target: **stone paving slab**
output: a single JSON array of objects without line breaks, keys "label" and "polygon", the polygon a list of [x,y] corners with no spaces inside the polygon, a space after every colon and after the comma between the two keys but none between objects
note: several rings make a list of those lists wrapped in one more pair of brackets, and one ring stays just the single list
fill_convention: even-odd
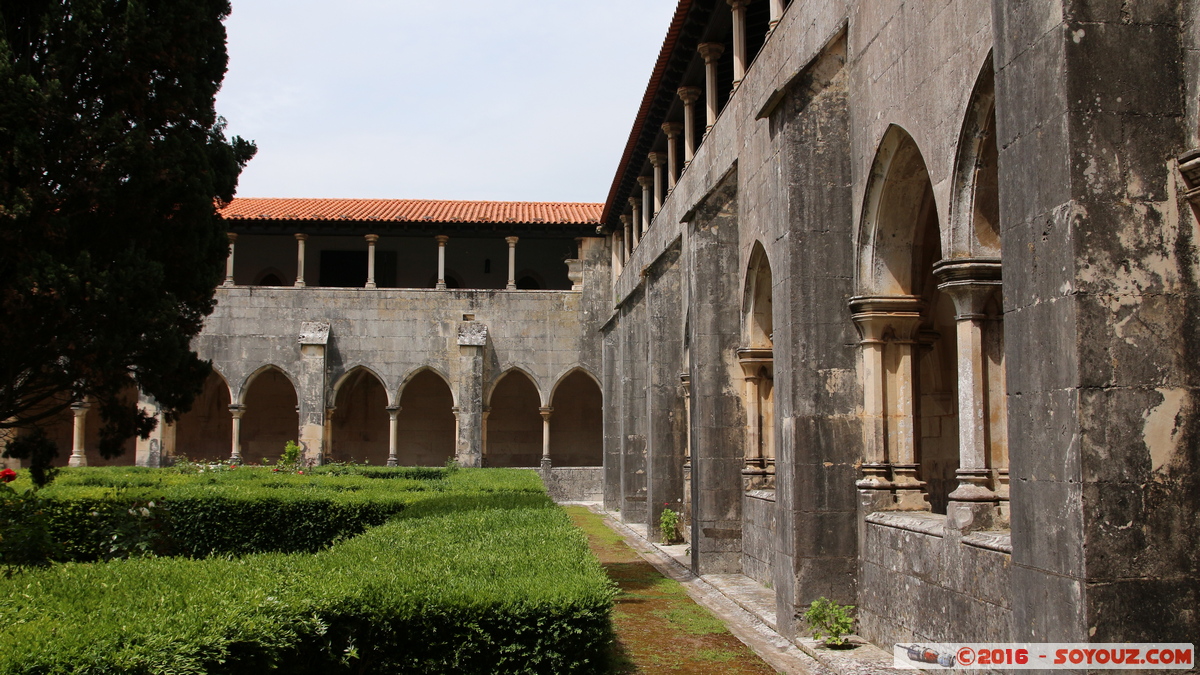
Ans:
[{"label": "stone paving slab", "polygon": [[890,653],[857,636],[851,636],[850,641],[857,646],[852,649],[828,649],[813,639],[801,637],[795,644],[777,633],[775,597],[772,590],[741,574],[713,574],[697,577],[691,573],[687,544],[664,546],[650,541],[646,524],[623,524],[614,514],[604,511],[599,503],[584,503],[588,508],[605,516],[606,524],[623,536],[629,545],[662,573],[680,583],[694,600],[711,611],[727,625],[731,632],[780,673],[812,675],[894,675],[914,672],[893,667],[893,659]]}]

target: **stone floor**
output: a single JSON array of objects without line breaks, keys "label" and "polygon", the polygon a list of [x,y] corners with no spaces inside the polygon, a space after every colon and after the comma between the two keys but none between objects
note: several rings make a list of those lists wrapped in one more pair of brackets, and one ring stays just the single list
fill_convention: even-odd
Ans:
[{"label": "stone floor", "polygon": [[798,644],[790,642],[776,632],[776,612],[774,592],[744,575],[736,574],[715,574],[698,577],[691,573],[687,545],[663,545],[648,541],[646,525],[621,523],[616,514],[605,512],[599,503],[582,503],[594,511],[605,516],[605,522],[623,537],[629,545],[663,574],[682,584],[692,598],[726,623],[731,632],[780,673],[807,675],[880,675],[897,673],[891,654],[854,635],[851,640],[859,646],[851,650],[833,650],[822,647],[814,640],[801,638]]}]

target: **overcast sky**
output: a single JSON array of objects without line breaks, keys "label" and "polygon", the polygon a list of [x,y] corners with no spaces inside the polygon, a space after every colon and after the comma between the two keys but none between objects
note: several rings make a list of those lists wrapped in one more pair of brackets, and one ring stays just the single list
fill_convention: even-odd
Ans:
[{"label": "overcast sky", "polygon": [[346,197],[566,201],[604,201],[677,0],[523,0],[512,2],[481,0],[235,0],[228,24],[230,64],[216,110],[229,121],[229,132],[256,141],[259,151],[241,176],[238,197]]}]

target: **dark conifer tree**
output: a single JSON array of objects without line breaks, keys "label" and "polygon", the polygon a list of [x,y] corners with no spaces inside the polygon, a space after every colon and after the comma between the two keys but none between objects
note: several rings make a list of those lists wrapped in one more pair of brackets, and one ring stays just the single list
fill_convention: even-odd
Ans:
[{"label": "dark conifer tree", "polygon": [[227,141],[213,103],[228,65],[223,20],[231,10],[227,0],[0,0],[0,429],[37,426],[86,396],[102,416],[101,453],[107,457],[119,454],[122,441],[153,429],[154,421],[118,395],[132,384],[153,397],[171,415],[187,410],[211,368],[188,347],[212,309],[229,244],[215,209],[233,197],[240,171],[255,152],[255,145],[237,137]]}]

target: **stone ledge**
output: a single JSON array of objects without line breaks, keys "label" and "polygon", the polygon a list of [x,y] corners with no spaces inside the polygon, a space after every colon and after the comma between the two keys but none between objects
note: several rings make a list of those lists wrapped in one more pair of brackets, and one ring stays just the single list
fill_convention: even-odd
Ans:
[{"label": "stone ledge", "polygon": [[913,512],[881,511],[868,514],[865,518],[866,522],[885,527],[904,530],[937,537],[943,537],[945,522],[945,516],[926,512]]},{"label": "stone ledge", "polygon": [[776,501],[776,494],[775,490],[752,490],[745,492],[745,497],[774,502]]},{"label": "stone ledge", "polygon": [[1012,555],[1011,531],[977,531],[963,536],[961,540],[963,544],[975,547]]}]

